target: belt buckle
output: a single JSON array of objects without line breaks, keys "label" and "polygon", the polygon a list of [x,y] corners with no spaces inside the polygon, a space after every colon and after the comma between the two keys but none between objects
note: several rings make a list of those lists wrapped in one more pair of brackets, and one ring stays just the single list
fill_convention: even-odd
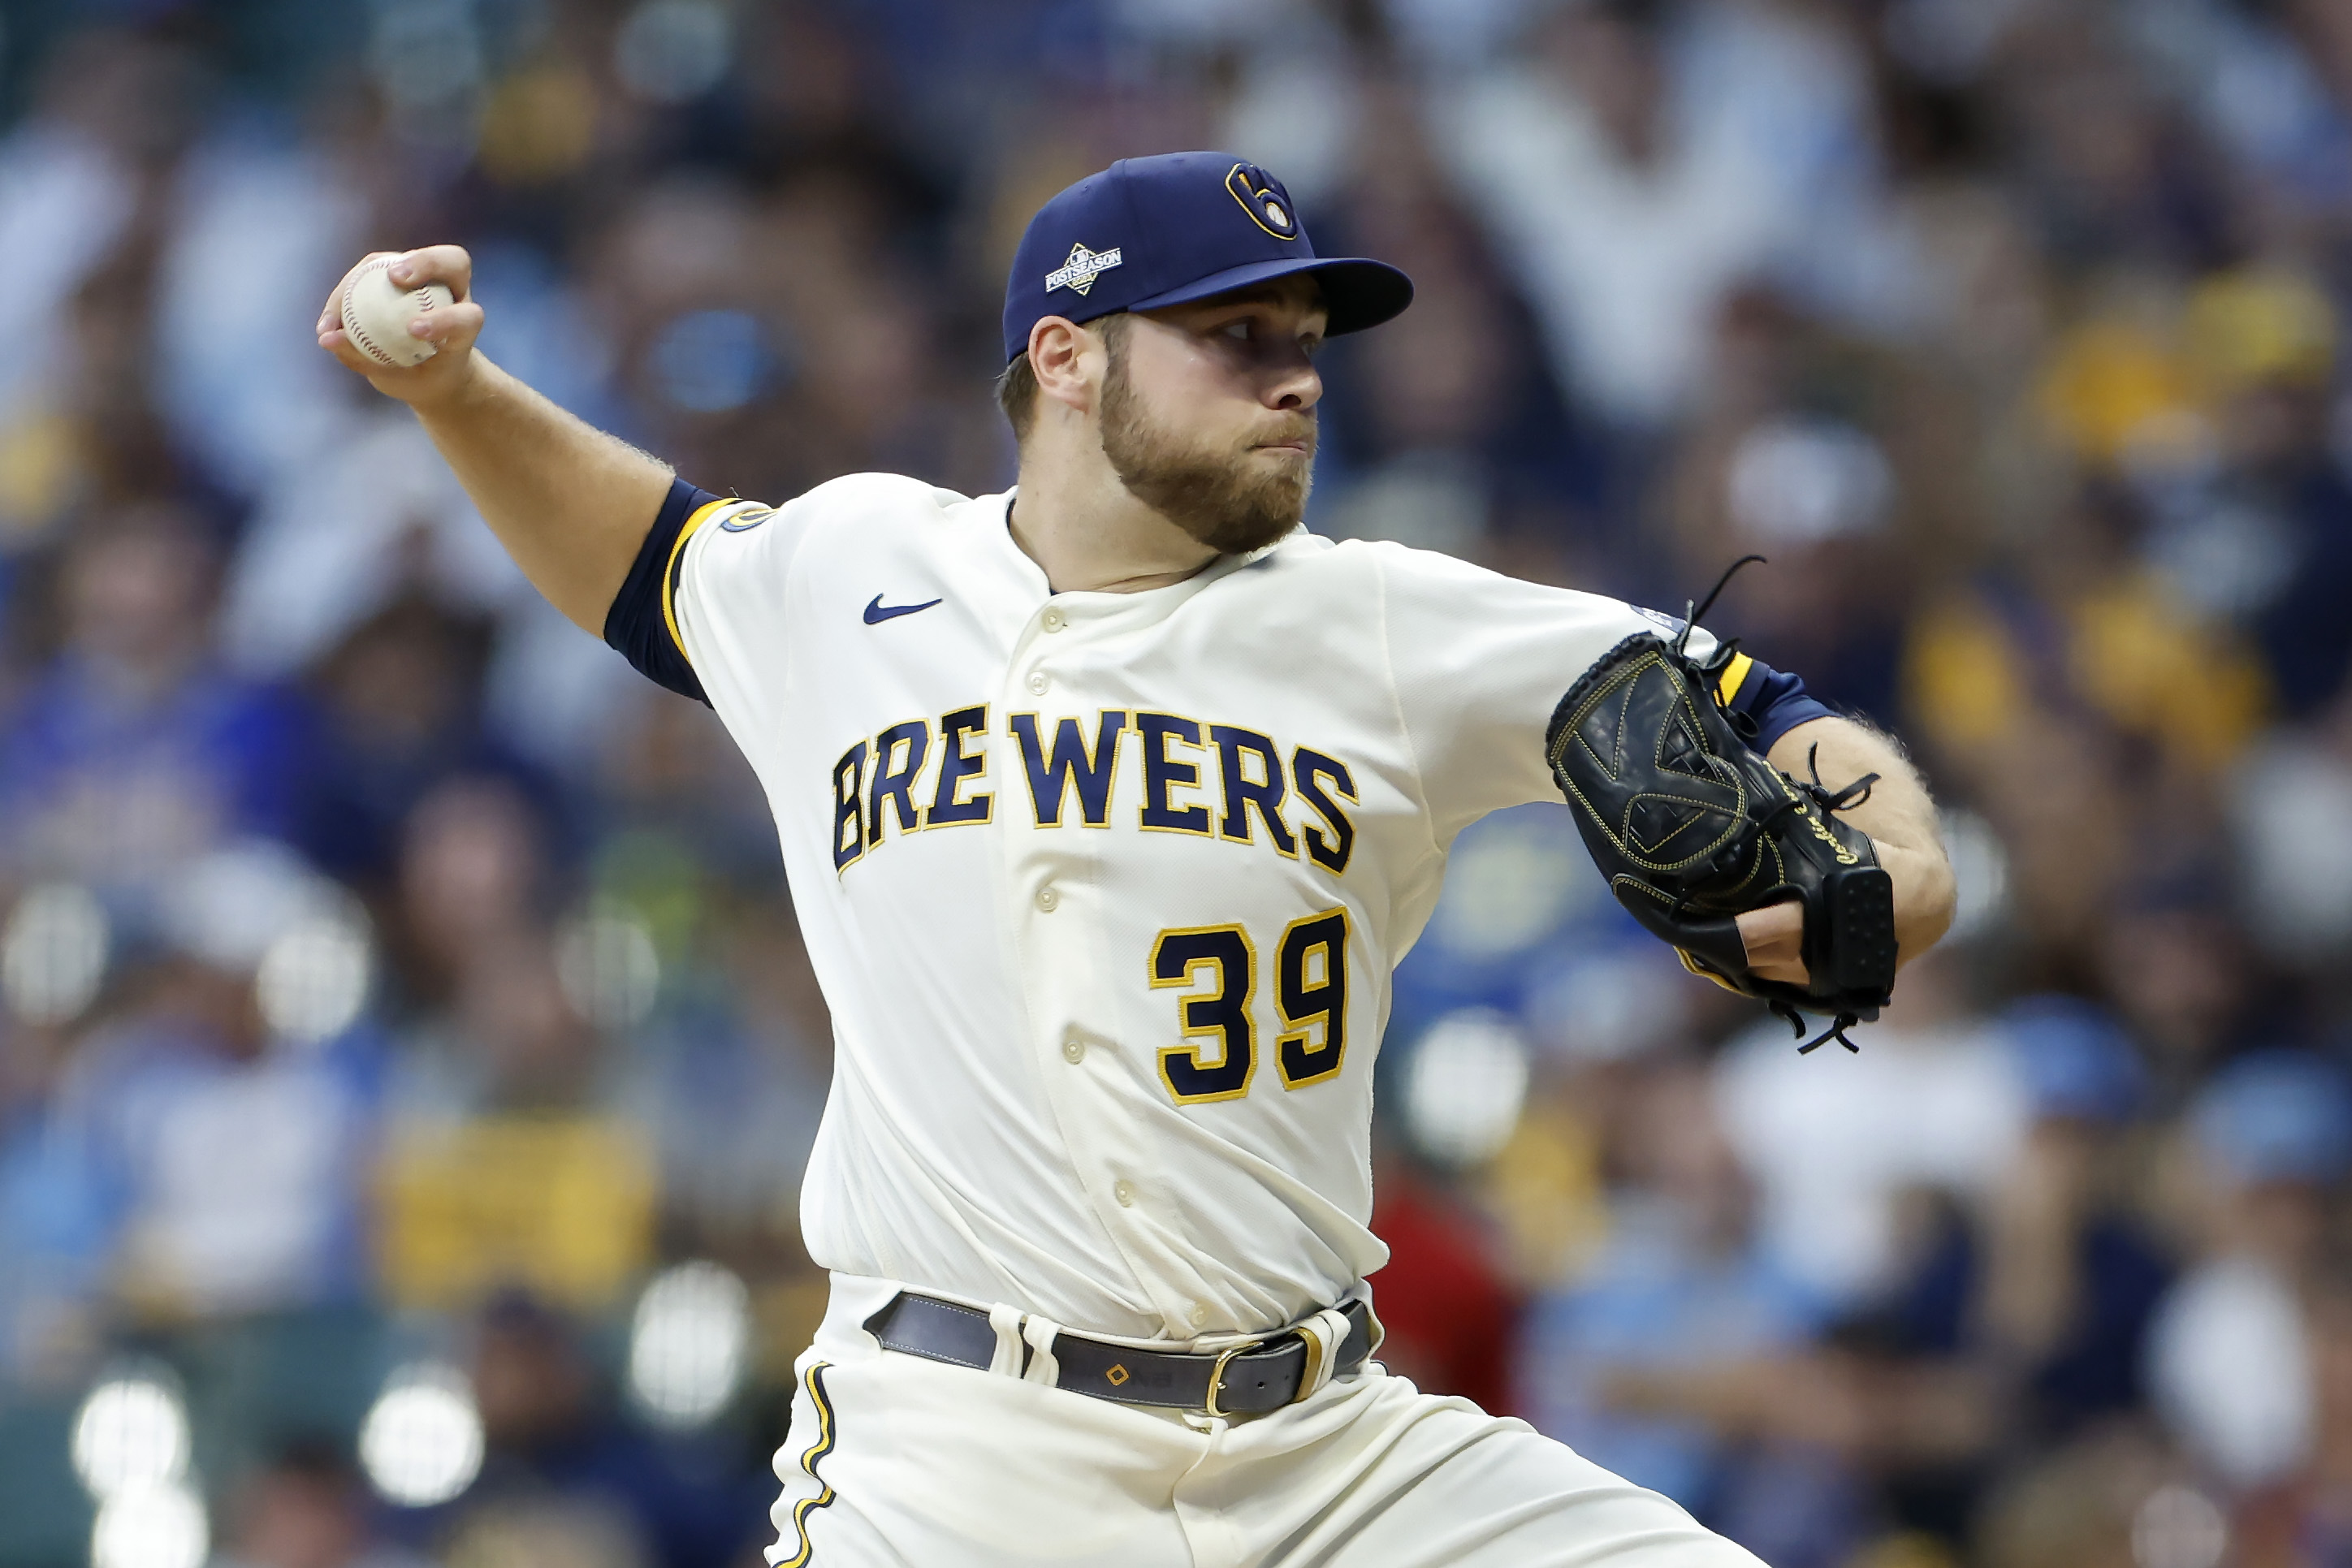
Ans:
[{"label": "belt buckle", "polygon": [[1219,1353],[1211,1373],[1205,1397],[1204,1413],[1213,1418],[1230,1418],[1232,1414],[1220,1408],[1219,1400],[1222,1390],[1222,1381],[1230,1362],[1237,1356],[1264,1347],[1270,1341],[1261,1338],[1239,1343]]}]

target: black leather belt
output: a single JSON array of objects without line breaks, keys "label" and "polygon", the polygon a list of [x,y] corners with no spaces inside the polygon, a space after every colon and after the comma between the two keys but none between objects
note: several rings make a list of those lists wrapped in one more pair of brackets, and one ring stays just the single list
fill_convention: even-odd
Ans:
[{"label": "black leather belt", "polygon": [[[1119,1403],[1205,1412],[1215,1416],[1264,1414],[1295,1402],[1307,1378],[1312,1343],[1296,1331],[1239,1343],[1218,1353],[1166,1353],[1119,1345],[1062,1331],[1053,1342],[1057,1387]],[[901,1291],[862,1325],[889,1350],[983,1371],[993,1364],[998,1338],[986,1312],[909,1291]],[[1340,1308],[1349,1326],[1333,1375],[1350,1375],[1360,1369],[1374,1349],[1374,1319],[1363,1301],[1349,1301]],[[1023,1344],[1024,1367],[1032,1352]]]}]

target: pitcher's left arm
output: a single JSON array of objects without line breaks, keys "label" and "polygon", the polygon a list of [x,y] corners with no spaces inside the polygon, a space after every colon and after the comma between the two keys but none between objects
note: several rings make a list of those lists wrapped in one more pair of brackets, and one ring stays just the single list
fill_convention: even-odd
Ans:
[{"label": "pitcher's left arm", "polygon": [[[1820,780],[1833,789],[1873,772],[1880,776],[1865,800],[1843,813],[1846,821],[1870,836],[1893,884],[1899,964],[1908,962],[1937,942],[1950,927],[1956,905],[1956,883],[1941,838],[1936,808],[1916,768],[1895,738],[1853,719],[1835,716],[1813,718],[1784,732],[1769,748],[1767,758],[1780,772],[1810,781],[1817,764]],[[1803,917],[1800,904],[1782,903],[1743,913],[1738,919],[1751,967],[1761,977],[1802,985],[1807,977],[1801,953]]]}]

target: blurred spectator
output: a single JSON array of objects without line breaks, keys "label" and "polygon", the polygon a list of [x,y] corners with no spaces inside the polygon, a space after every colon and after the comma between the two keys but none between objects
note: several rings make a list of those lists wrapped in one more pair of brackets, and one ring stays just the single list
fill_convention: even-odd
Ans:
[{"label": "blurred spectator", "polygon": [[799,1182],[816,1136],[830,1078],[830,1022],[795,922],[781,904],[730,904],[713,940],[722,946],[734,1007],[726,1010],[688,1002],[634,1030],[614,1091],[614,1103],[654,1138],[659,1154],[666,1206],[672,1224],[714,1249],[796,1236]]},{"label": "blurred spectator", "polygon": [[2147,1053],[2158,1095],[2168,1109],[2177,1109],[2257,1020],[2256,972],[2242,934],[2231,918],[2227,890],[2209,866],[2191,863],[2146,874],[2117,895],[2099,934],[2096,973],[2117,1014]]},{"label": "blurred spectator", "polygon": [[[637,681],[610,705],[598,775],[599,879],[634,881],[635,858],[642,848],[680,876],[698,879],[690,898],[697,900],[722,886],[758,892],[782,886],[781,868],[764,857],[776,831],[758,779],[709,708]],[[688,946],[684,931],[661,933],[666,959]],[[646,898],[671,899],[676,891],[666,887]],[[629,897],[636,888],[614,888]]]},{"label": "blurred spectator", "polygon": [[1612,1195],[1611,1234],[1588,1270],[1546,1292],[1529,1314],[1522,1343],[1522,1398],[1537,1426],[1604,1467],[1673,1497],[1706,1519],[1719,1520],[1739,1484],[1730,1473],[1747,1462],[1738,1444],[1758,1435],[1752,1427],[1718,1426],[1659,1384],[1735,1385],[1747,1364],[1806,1343],[1821,1322],[1821,1302],[1758,1244],[1747,1180],[1715,1117],[1705,1074],[1690,1064],[1670,1061],[1651,1066],[1639,1080],[1621,1121],[1623,1186]]},{"label": "blurred spectator", "polygon": [[451,1009],[412,1032],[390,1089],[392,1127],[378,1180],[383,1207],[378,1245],[386,1291],[394,1301],[440,1310],[459,1305],[505,1283],[519,1283],[581,1310],[606,1306],[650,1258],[660,1178],[647,1128],[615,1115],[606,1102],[610,1061],[604,1042],[568,993],[546,937],[528,929],[476,946],[466,957]]},{"label": "blurred spectator", "polygon": [[460,617],[490,613],[526,591],[519,575],[412,417],[402,411],[368,409],[336,432],[332,444],[304,449],[257,508],[227,582],[223,643],[239,669],[280,680],[334,650],[357,625],[404,597],[425,597]]},{"label": "blurred spectator", "polygon": [[454,1568],[647,1568],[651,1560],[630,1520],[600,1501],[530,1497],[471,1508],[452,1532],[441,1560]]},{"label": "blurred spectator", "polygon": [[1397,969],[1394,1003],[1400,1032],[1424,1028],[1444,1013],[1466,1006],[1496,1007],[1527,1019],[1547,1047],[1570,1059],[1627,1056],[1674,1036],[1680,1020],[1672,988],[1659,998],[1657,980],[1675,987],[1671,958],[1660,969],[1654,946],[1587,871],[1588,858],[1567,814],[1540,804],[1496,813],[1463,831],[1453,846],[1448,882],[1420,943]]},{"label": "blurred spectator", "polygon": [[2352,491],[2333,446],[2330,397],[2337,330],[2331,304],[2312,283],[2291,270],[2250,267],[2215,276],[2199,287],[2185,305],[2188,362],[2212,406],[2217,463],[2166,487],[2149,553],[2186,603],[2210,615],[2232,618],[2250,632],[2264,653],[2272,687],[2285,713],[2306,716],[2339,690],[2352,664],[2352,637],[2336,609],[2352,588]]},{"label": "blurred spectator", "polygon": [[[198,454],[225,486],[246,498],[264,495],[293,470],[335,462],[365,423],[353,388],[316,353],[309,310],[365,238],[373,179],[366,164],[383,149],[352,149],[352,157],[290,141],[251,116],[220,116],[183,152],[155,262],[152,336],[143,346],[154,356],[152,396],[180,446]],[[340,521],[366,501],[350,494],[328,516]],[[310,584],[331,606],[338,597],[328,581]],[[245,645],[241,628],[231,646]]]},{"label": "blurred spectator", "polygon": [[2294,2],[2265,10],[2241,9],[2208,0],[2188,0],[2143,14],[2126,13],[2141,46],[2184,89],[2189,101],[2216,137],[2259,179],[2293,203],[2322,206],[2343,200],[2352,187],[2352,131],[2341,102],[2341,26],[2326,5]]},{"label": "blurred spectator", "polygon": [[1998,1023],[2029,1103],[2030,1123],[2021,1145],[1988,1186],[1966,1201],[1945,1190],[1911,1193],[1902,1276],[1842,1326],[1838,1336],[1854,1356],[1867,1440],[1864,1449],[1906,1526],[1958,1546],[1967,1541],[1979,1496],[2010,1454],[2049,1452],[2143,1407],[2143,1363],[2150,1322],[2171,1274],[2168,1259],[2136,1209],[2130,1145],[2120,1134],[2145,1100],[2147,1076],[2126,1035],[2097,1008],[2071,998],[2039,997],[2016,1004]]},{"label": "blurred spectator", "polygon": [[1896,1267],[1901,1198],[1912,1187],[1927,1186],[1971,1197],[1988,1192],[2016,1158],[2025,1131],[2028,1103],[2002,1039],[1966,1005],[1960,954],[1940,949],[1906,967],[1900,998],[1868,1032],[1859,1056],[1796,1055],[1784,1024],[1762,1024],[1733,1044],[1716,1067],[1717,1114],[1758,1190],[1758,1221],[1768,1253],[1835,1309],[1856,1306],[1890,1283]]},{"label": "blurred spectator", "polygon": [[791,909],[768,855],[774,831],[756,780],[708,709],[640,684],[613,720],[604,762],[594,897],[566,936],[572,987],[614,1037],[610,1102],[656,1139],[662,1168],[667,1224],[710,1247],[765,1246],[797,1235],[797,1189],[824,1107],[831,1062],[830,1019]]},{"label": "blurred spectator", "polygon": [[2133,1427],[2113,1427],[2095,1432],[2010,1477],[1990,1500],[1981,1521],[1975,1557],[1991,1568],[2118,1568],[2147,1563],[2220,1562],[2231,1544],[2224,1517],[2213,1500],[2197,1488],[2189,1467],[2146,1431]]},{"label": "blurred spectator", "polygon": [[235,1314],[311,1304],[354,1294],[365,1280],[360,1212],[376,1107],[379,1066],[367,1039],[289,1037],[286,998],[270,988],[301,983],[286,972],[315,923],[336,919],[342,896],[281,847],[247,841],[194,861],[164,886],[160,901],[162,955],[138,1007],[86,1042],[58,1092],[59,1109],[120,1238],[110,1283],[134,1310],[165,1319]]},{"label": "blurred spectator", "polygon": [[16,126],[0,147],[0,233],[15,242],[27,257],[22,287],[9,293],[0,322],[12,351],[0,362],[0,423],[9,423],[73,370],[59,328],[72,319],[64,308],[83,281],[116,249],[150,193],[143,189],[174,157],[196,104],[196,62],[164,43],[127,31],[90,30],[72,38],[47,62],[35,111]]},{"label": "blurred spectator", "polygon": [[2154,1331],[2149,1374],[2159,1406],[2188,1448],[2235,1486],[2278,1480],[2298,1468],[2311,1452],[2315,1419],[2313,1352],[2302,1295],[2315,1279],[2329,1224],[2327,1187],[2352,1164],[2352,1089],[2336,1064],[2302,1052],[2275,1051],[2242,1058],[2218,1075],[2192,1108],[2189,1130],[2209,1202],[2203,1218],[2205,1255],[2167,1298]]},{"label": "blurred spectator", "polygon": [[70,545],[62,570],[67,643],[0,732],[0,862],[16,875],[60,874],[115,884],[150,883],[228,839],[251,832],[281,837],[289,828],[307,755],[308,721],[289,695],[238,679],[220,670],[207,637],[215,554],[192,517],[167,506],[154,506],[88,522]]},{"label": "blurred spectator", "polygon": [[[1604,1182],[1604,1130],[1619,1127],[1637,1066],[1620,1060],[1560,1066],[1538,1062],[1520,1118],[1486,1171],[1476,1197],[1496,1228],[1504,1278],[1516,1293],[1534,1294],[1578,1278],[1609,1234],[1612,1219]],[[1524,1391],[1512,1395],[1524,1406]]]},{"label": "blurred spectator", "polygon": [[2240,1509],[2235,1521],[2239,1534],[2238,1561],[2252,1568],[2282,1568],[2305,1562],[2332,1563],[2352,1551],[2352,1285],[2338,1259],[2315,1280],[2306,1300],[2305,1323],[2311,1377],[2312,1434],[2307,1462],[2284,1482],[2253,1492]]},{"label": "blurred spectator", "polygon": [[1922,1262],[1903,1311],[1927,1354],[1952,1354],[1970,1345],[2023,1380],[2022,1435],[2033,1442],[2062,1437],[2104,1416],[2128,1412],[2142,1406],[2142,1360],[2148,1323],[2171,1271],[2159,1246],[2137,1214],[2119,1135],[2146,1103],[2147,1076],[2128,1037],[2096,1008],[2067,998],[2034,998],[2013,1006],[2000,1021],[2029,1095],[2032,1121],[2022,1150],[1969,1235],[1948,1234]]},{"label": "blurred spectator", "polygon": [[409,1119],[436,1121],[509,1111],[573,1109],[591,1103],[599,1086],[603,1043],[562,982],[555,952],[543,938],[526,935],[476,948],[468,955],[452,1012],[411,1040],[397,1096],[402,1113]]},{"label": "blurred spectator", "polygon": [[2299,969],[2326,969],[2352,949],[2352,688],[2338,693],[2328,710],[2305,727],[2278,727],[2248,751],[2231,780],[2227,808],[2239,854],[2240,904],[2250,934],[2272,958]]},{"label": "blurred spectator", "polygon": [[2126,553],[2138,517],[2130,497],[2095,486],[2079,491],[2044,533],[2018,553],[2016,570],[1988,574],[1915,619],[1906,653],[1910,704],[1956,768],[1994,767],[2044,744],[2039,720],[2090,730],[2100,722],[2144,744],[2165,763],[2202,773],[2226,763],[2252,737],[2266,711],[2270,684],[2262,667],[2165,579]]},{"label": "blurred spectator", "polygon": [[1865,362],[1860,345],[1808,319],[1785,294],[1749,287],[1731,294],[1708,323],[1704,347],[1706,371],[1662,487],[1669,556],[1659,596],[1674,610],[1700,595],[1731,560],[1753,552],[1768,564],[1742,575],[1710,618],[1719,633],[1735,634],[1773,666],[1800,673],[1814,694],[1845,709],[1883,718],[1898,711],[1898,653],[1910,586],[1893,530],[1908,505],[1879,435],[1855,421],[1853,407],[1893,399],[1892,370]]},{"label": "blurred spectator", "polygon": [[1638,430],[1675,414],[1696,386],[1705,334],[1721,298],[1744,277],[1784,265],[1834,306],[1883,307],[1868,267],[1874,248],[1870,142],[1858,63],[1838,34],[1792,5],[1595,1],[1554,6],[1521,52],[1464,91],[1449,87],[1433,108],[1444,143],[1481,203],[1544,324],[1563,382],[1609,420]]},{"label": "blurred spectator", "polygon": [[540,930],[555,899],[544,824],[509,781],[463,775],[444,781],[414,805],[402,830],[393,942],[410,1005],[427,1009],[446,1006],[480,955]]},{"label": "blurred spectator", "polygon": [[423,1560],[387,1544],[372,1526],[374,1509],[361,1478],[349,1460],[327,1444],[310,1440],[288,1446],[236,1487],[227,1511],[218,1562],[226,1568],[423,1568]]},{"label": "blurred spectator", "polygon": [[1381,1361],[1426,1392],[1463,1395],[1493,1413],[1512,1413],[1518,1406],[1507,1369],[1517,1304],[1491,1258],[1491,1247],[1474,1213],[1402,1157],[1391,1156],[1377,1164],[1374,1229],[1391,1248],[1391,1263],[1372,1279],[1377,1310],[1386,1333],[1381,1347]]},{"label": "blurred spectator", "polygon": [[734,1562],[769,1532],[765,1511],[773,1484],[709,1464],[709,1455],[663,1446],[619,1422],[572,1323],[526,1294],[508,1293],[494,1300],[478,1318],[471,1375],[488,1446],[483,1473],[461,1504],[448,1561],[523,1565],[541,1562],[544,1551],[528,1544],[548,1531],[574,1539],[583,1531],[594,1543],[590,1560],[617,1568],[698,1568]]},{"label": "blurred spectator", "polygon": [[315,776],[303,799],[299,839],[323,869],[371,889],[382,888],[393,872],[401,831],[416,804],[437,785],[457,775],[480,779],[507,778],[543,799],[549,792],[529,767],[484,731],[478,696],[491,629],[478,618],[459,618],[420,597],[391,603],[357,626],[320,663],[314,680],[320,716]]},{"label": "blurred spectator", "polygon": [[52,1386],[85,1370],[100,1351],[103,1318],[100,1306],[117,1235],[110,1204],[98,1181],[79,1131],[58,1113],[55,1096],[67,1070],[74,1037],[62,1031],[18,1025],[0,1032],[7,1094],[0,1105],[0,1387],[13,1381],[30,1386]]}]

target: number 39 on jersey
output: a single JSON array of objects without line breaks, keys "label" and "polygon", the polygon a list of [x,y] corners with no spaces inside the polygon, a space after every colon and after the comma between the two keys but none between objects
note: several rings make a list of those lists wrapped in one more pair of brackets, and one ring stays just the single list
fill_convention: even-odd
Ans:
[{"label": "number 39 on jersey", "polygon": [[1270,971],[1261,977],[1258,944],[1241,924],[1161,930],[1153,945],[1149,963],[1151,988],[1177,991],[1175,1024],[1182,1040],[1159,1051],[1160,1074],[1171,1097],[1181,1105],[1239,1099],[1250,1093],[1257,1068],[1259,992],[1267,988],[1276,1021],[1275,1055],[1283,1089],[1295,1091],[1338,1076],[1347,1047],[1349,915],[1340,906],[1290,921],[1274,944]]}]

